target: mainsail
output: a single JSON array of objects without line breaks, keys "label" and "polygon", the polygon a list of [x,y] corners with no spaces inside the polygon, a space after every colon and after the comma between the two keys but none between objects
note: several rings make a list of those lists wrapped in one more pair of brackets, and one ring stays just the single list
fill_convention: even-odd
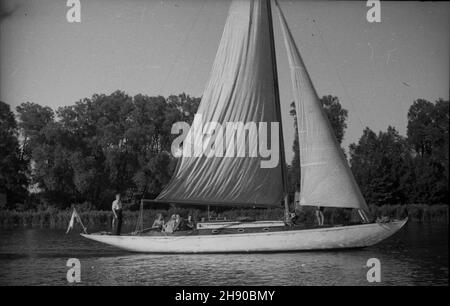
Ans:
[{"label": "mainsail", "polygon": [[[260,126],[262,122],[278,123],[279,134],[275,137],[277,142],[270,144],[274,153],[280,156],[276,165],[270,168],[261,168],[261,161],[266,159],[255,151],[260,147],[262,139],[255,137],[248,137],[247,133],[236,133],[236,143],[245,142],[249,152],[245,156],[225,157],[218,156],[208,157],[203,154],[199,156],[189,156],[183,154],[172,179],[156,200],[161,202],[226,205],[279,206],[284,195],[284,160],[280,150],[282,142],[281,121],[277,93],[273,41],[273,34],[271,30],[270,0],[236,0],[231,3],[226,23],[209,81],[203,94],[197,114],[202,116],[203,123],[217,123],[225,127],[227,122],[256,123]],[[201,134],[206,130],[192,127],[183,145],[183,150],[190,147],[201,148],[213,141],[215,137],[205,138]],[[233,145],[225,138],[225,149]]]},{"label": "mainsail", "polygon": [[276,3],[279,15],[290,66],[292,83],[298,121],[298,129],[300,152],[301,175],[300,196],[300,205],[354,208],[368,210],[367,205],[351,172],[347,161],[337,141],[331,126],[325,113],[291,33],[283,13],[278,3]]}]

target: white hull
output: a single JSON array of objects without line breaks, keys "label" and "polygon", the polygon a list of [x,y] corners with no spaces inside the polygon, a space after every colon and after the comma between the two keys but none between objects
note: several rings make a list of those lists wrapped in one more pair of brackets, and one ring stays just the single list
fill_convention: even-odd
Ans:
[{"label": "white hull", "polygon": [[271,252],[294,251],[317,250],[367,247],[375,244],[387,238],[397,232],[408,220],[407,219],[385,223],[374,223],[357,225],[299,230],[291,230],[272,232],[266,232],[235,234],[176,236],[123,236],[88,234],[81,234],[86,238],[130,251],[148,253],[220,253],[243,252]]}]

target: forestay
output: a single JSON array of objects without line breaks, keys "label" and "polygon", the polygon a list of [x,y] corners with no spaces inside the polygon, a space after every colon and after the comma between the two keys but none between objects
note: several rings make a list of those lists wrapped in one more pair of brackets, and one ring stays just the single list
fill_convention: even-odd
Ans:
[{"label": "forestay", "polygon": [[355,208],[368,210],[367,205],[352,174],[347,161],[337,141],[332,128],[325,113],[291,33],[279,4],[277,3],[278,10],[289,62],[298,122],[298,130],[300,151],[301,175],[300,198],[300,205]]},{"label": "forestay", "polygon": [[[197,115],[202,114],[203,124],[210,122],[217,123],[223,126],[228,122],[255,122],[259,128],[261,122],[268,122],[268,138],[271,133],[270,128],[271,122],[280,123],[275,94],[273,58],[271,47],[272,34],[269,29],[268,0],[244,0],[232,2],[208,84],[203,94]],[[244,141],[248,150],[245,156],[226,157],[186,156],[185,151],[171,181],[158,197],[156,201],[219,205],[242,205],[279,206],[283,195],[283,185],[281,160],[272,168],[261,168],[261,160],[266,160],[257,151],[262,141],[257,137],[246,137],[247,132],[236,134],[236,143]],[[191,128],[183,146],[184,150],[192,146],[196,148],[208,146],[220,136],[198,137],[204,130]],[[225,136],[223,142],[225,149],[233,146]],[[270,143],[269,147],[279,146],[279,142]],[[272,151],[279,156],[279,147]],[[276,141],[280,141],[277,133]]]}]

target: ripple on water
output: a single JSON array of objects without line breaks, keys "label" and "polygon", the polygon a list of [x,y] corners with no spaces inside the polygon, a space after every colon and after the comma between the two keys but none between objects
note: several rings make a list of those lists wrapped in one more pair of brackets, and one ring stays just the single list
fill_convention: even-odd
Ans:
[{"label": "ripple on water", "polygon": [[85,239],[76,234],[65,235],[63,231],[43,229],[0,230],[0,285],[66,285],[67,259],[74,257],[80,259],[82,266],[82,285],[276,285],[368,285],[366,278],[367,269],[366,264],[368,259],[374,257],[380,259],[382,271],[382,285],[448,285],[448,224],[419,224],[410,222],[401,232],[376,246],[360,250],[335,252],[316,252],[249,254],[157,255],[129,253]]}]

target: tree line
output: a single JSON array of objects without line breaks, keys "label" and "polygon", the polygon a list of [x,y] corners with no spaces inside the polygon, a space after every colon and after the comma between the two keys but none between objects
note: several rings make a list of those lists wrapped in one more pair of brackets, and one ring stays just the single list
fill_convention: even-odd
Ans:
[{"label": "tree line", "polygon": [[[142,196],[155,197],[168,182],[175,168],[176,160],[170,153],[170,146],[176,135],[171,134],[172,124],[182,120],[191,124],[201,99],[186,94],[172,95],[168,97],[139,95],[132,97],[121,91],[117,91],[109,95],[96,95],[80,100],[73,105],[60,107],[55,110],[29,101],[16,107],[17,117],[7,104],[0,101],[0,208],[22,210],[50,206],[63,209],[75,203],[85,203],[89,208],[108,209],[114,194],[119,191],[132,200]],[[393,126],[377,133],[366,127],[358,142],[350,145],[348,152],[351,168],[368,203],[377,205],[418,203],[435,204],[448,203],[448,142],[449,102],[441,99],[433,103],[419,98],[411,106],[408,113],[407,136],[401,136]],[[348,113],[341,105],[338,98],[328,95],[321,100],[339,142],[344,138]],[[297,131],[293,146],[294,156],[288,168],[290,192],[294,192],[300,176],[298,141]],[[291,114],[294,118],[295,132],[297,123],[295,109],[292,103]]]},{"label": "tree line", "polygon": [[[14,140],[14,149],[12,145],[4,152],[9,156],[14,156],[14,162],[2,162],[1,167],[11,167],[16,164],[19,171],[3,172],[8,177],[0,178],[3,191],[8,196],[7,208],[14,208],[17,203],[27,203],[26,208],[32,208],[38,202],[63,208],[67,207],[74,203],[87,203],[96,209],[109,208],[111,200],[116,192],[127,194],[139,192],[156,196],[169,180],[174,169],[175,161],[170,154],[171,142],[175,136],[171,134],[171,125],[178,121],[192,122],[200,100],[183,94],[166,98],[161,96],[151,97],[142,95],[130,96],[119,90],[109,95],[94,95],[90,98],[83,99],[70,106],[60,107],[55,111],[48,107],[28,102],[17,106],[18,120],[16,124],[7,104],[1,103],[2,109],[11,119],[8,137]],[[21,190],[11,188],[20,184]],[[31,189],[31,199],[26,191]],[[11,182],[4,186],[3,181]]]}]

